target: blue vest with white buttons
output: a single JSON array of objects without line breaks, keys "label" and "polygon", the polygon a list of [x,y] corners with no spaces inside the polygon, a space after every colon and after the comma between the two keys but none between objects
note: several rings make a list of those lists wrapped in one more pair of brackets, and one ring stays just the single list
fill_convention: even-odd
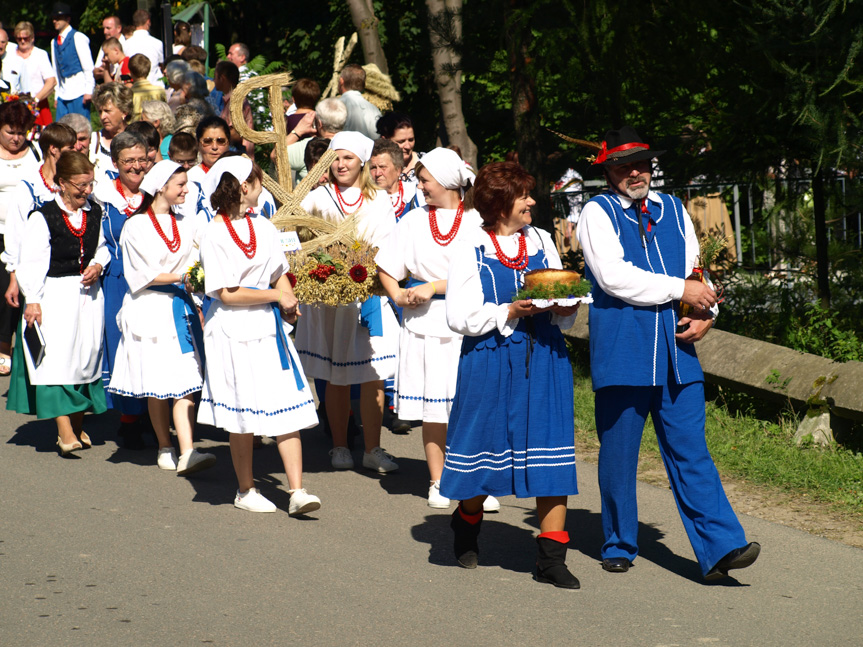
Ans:
[{"label": "blue vest with white buttons", "polygon": [[[685,384],[704,380],[693,343],[677,343],[675,336],[679,310],[679,301],[647,306],[631,305],[603,291],[589,267],[585,266],[586,276],[593,283],[589,320],[591,371],[594,390],[608,386],[656,386],[668,383],[670,372],[676,384]],[[591,199],[601,207],[611,221],[624,252],[624,260],[643,271],[682,278],[686,276],[684,209],[680,200],[667,194],[650,193],[660,201],[647,200],[650,219],[649,233],[647,219],[642,220],[647,242],[642,240],[638,222],[640,206],[636,201],[625,211],[615,193],[607,192]]]},{"label": "blue vest with white buttons", "polygon": [[55,37],[52,41],[59,81],[72,76],[84,70],[78,56],[74,41],[75,36],[78,32],[72,28],[64,38],[62,44],[58,46]]}]

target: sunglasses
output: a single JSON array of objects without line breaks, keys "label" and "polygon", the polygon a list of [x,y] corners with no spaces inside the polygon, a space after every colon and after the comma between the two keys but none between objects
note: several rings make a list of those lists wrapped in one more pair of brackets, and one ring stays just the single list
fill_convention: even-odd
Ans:
[{"label": "sunglasses", "polygon": [[214,138],[210,137],[201,139],[201,143],[205,146],[209,146],[215,143],[220,146],[226,145],[229,141],[223,137]]},{"label": "sunglasses", "polygon": [[16,36],[16,40],[20,42],[27,42],[33,40],[33,36],[24,36],[18,35],[20,36]]}]

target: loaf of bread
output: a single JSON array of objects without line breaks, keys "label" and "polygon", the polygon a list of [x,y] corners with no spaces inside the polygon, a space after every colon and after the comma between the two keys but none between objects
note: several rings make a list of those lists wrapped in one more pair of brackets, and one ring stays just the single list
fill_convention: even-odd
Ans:
[{"label": "loaf of bread", "polygon": [[541,286],[552,286],[556,284],[575,284],[579,283],[581,279],[581,275],[573,270],[553,269],[541,269],[528,272],[524,275],[524,289],[529,290]]}]

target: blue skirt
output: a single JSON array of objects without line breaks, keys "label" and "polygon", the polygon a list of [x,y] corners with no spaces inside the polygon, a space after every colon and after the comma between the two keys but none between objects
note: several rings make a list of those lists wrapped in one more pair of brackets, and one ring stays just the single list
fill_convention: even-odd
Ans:
[{"label": "blue skirt", "polygon": [[117,323],[117,316],[122,305],[128,286],[123,274],[113,274],[109,273],[103,277],[102,289],[104,294],[105,312],[105,332],[103,340],[103,359],[102,382],[106,388],[105,397],[108,408],[119,410],[122,414],[133,415],[141,415],[145,413],[147,405],[145,399],[138,399],[111,393],[107,391],[113,371],[117,349],[122,335]]},{"label": "blue skirt", "polygon": [[450,499],[463,500],[480,495],[531,497],[567,496],[577,493],[574,439],[573,378],[564,338],[558,327],[552,324],[550,315],[546,313],[522,321],[511,337],[504,337],[496,330],[481,337],[464,337],[459,365],[457,387],[448,429],[445,462],[441,483],[441,493]]}]

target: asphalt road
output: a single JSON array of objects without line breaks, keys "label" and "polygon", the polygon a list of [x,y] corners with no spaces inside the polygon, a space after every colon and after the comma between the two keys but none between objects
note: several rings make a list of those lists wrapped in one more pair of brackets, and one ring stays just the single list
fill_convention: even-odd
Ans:
[{"label": "asphalt road", "polygon": [[260,490],[281,508],[276,514],[253,514],[233,508],[234,481],[226,435],[211,428],[199,429],[200,444],[219,456],[217,467],[188,479],[157,469],[154,449],[136,453],[118,447],[113,434],[118,420],[111,414],[85,419],[96,446],[69,460],[57,457],[55,424],[2,411],[0,415],[0,579],[0,646],[274,645],[449,645],[730,646],[863,645],[863,551],[750,517],[741,518],[750,538],[764,546],[758,563],[719,584],[704,585],[668,489],[639,486],[641,555],[628,575],[603,573],[597,560],[601,537],[595,467],[579,465],[580,496],[572,497],[566,526],[572,537],[568,563],[582,583],[581,591],[563,591],[531,580],[537,524],[532,501],[506,497],[500,513],[486,516],[481,537],[480,567],[472,572],[459,568],[452,557],[448,513],[426,507],[427,476],[418,428],[406,437],[384,433],[384,447],[398,458],[400,473],[381,477],[363,470],[335,473],[329,468],[326,438],[317,430],[304,431],[305,486],[322,499],[323,509],[304,519],[289,518],[285,476],[273,444],[255,451],[255,470]]}]

